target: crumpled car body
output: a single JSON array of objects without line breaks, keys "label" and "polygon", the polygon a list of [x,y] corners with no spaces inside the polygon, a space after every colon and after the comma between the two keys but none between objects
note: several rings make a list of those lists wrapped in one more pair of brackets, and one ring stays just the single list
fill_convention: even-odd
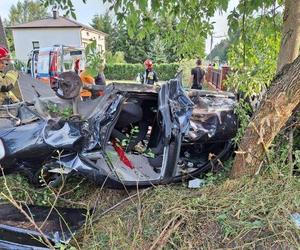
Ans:
[{"label": "crumpled car body", "polygon": [[[31,205],[22,205],[22,212],[11,204],[4,203],[0,203],[0,249],[16,250],[14,249],[23,250],[39,250],[54,249],[54,246],[60,244],[68,244],[76,232],[78,230],[83,226],[86,221],[86,214],[89,212],[85,209],[73,208],[61,208],[57,207],[53,209],[50,207]],[[41,229],[43,233],[43,236],[29,220],[25,215],[26,214],[31,217]],[[49,241],[47,245],[45,241],[45,237]]]},{"label": "crumpled car body", "polygon": [[[46,98],[37,98],[33,106],[23,103],[0,107],[0,162],[5,174],[20,172],[25,173],[34,184],[39,181],[41,174],[50,185],[57,185],[62,179],[74,175],[86,178],[100,185],[104,185],[115,188],[122,188],[132,186],[146,186],[176,182],[192,178],[208,171],[215,167],[219,161],[226,158],[232,151],[231,139],[235,136],[237,129],[237,118],[233,111],[236,101],[232,93],[197,90],[185,91],[178,79],[173,79],[160,86],[154,86],[135,84],[123,84],[114,83],[107,86],[105,90],[105,95],[92,100],[80,101],[77,108],[79,115],[65,119],[63,113],[66,108],[72,109],[73,102],[56,97]],[[55,113],[53,107],[60,111]]]}]

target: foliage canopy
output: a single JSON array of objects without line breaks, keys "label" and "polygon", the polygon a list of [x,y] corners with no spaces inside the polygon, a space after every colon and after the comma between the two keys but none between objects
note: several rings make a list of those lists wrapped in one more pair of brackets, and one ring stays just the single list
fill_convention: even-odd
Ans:
[{"label": "foliage canopy", "polygon": [[6,24],[9,25],[14,25],[28,22],[47,17],[48,15],[47,9],[42,5],[41,6],[40,1],[35,1],[25,0],[23,1],[19,1],[15,4],[17,5],[12,5],[9,11],[9,15],[7,21],[6,19]]},{"label": "foliage canopy", "polygon": [[[119,23],[124,23],[127,27],[128,33],[131,38],[136,37],[141,40],[146,38],[150,34],[158,34],[163,29],[167,30],[164,35],[164,40],[167,47],[178,46],[174,52],[181,58],[188,57],[203,56],[203,42],[206,37],[212,33],[213,27],[211,17],[218,11],[222,12],[228,9],[229,0],[186,0],[182,1],[164,0],[103,0],[103,3],[110,3],[110,10],[113,10],[117,17]],[[240,0],[238,5],[231,13],[228,18],[231,33],[235,33],[239,27],[239,20],[251,15],[260,11],[275,11],[278,6],[282,5],[283,0],[254,0],[252,1]],[[71,0],[42,0],[45,6],[56,4],[62,9],[76,17],[75,10]],[[81,0],[85,3],[87,0]]]},{"label": "foliage canopy", "polygon": [[[19,1],[14,5],[11,6],[9,12],[8,18],[4,20],[5,27],[6,26],[10,26],[28,22],[44,18],[48,16],[47,9],[45,6],[41,5],[40,1],[35,1],[25,0],[23,1]],[[10,51],[14,51],[14,48],[12,34],[11,30],[8,30],[6,35],[7,35],[8,44],[9,48]]]}]

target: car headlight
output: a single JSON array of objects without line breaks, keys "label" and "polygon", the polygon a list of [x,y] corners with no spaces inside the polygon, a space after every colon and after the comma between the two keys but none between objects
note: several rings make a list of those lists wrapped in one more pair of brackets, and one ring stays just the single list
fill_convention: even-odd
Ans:
[{"label": "car headlight", "polygon": [[4,144],[1,138],[0,140],[0,160],[2,160],[5,156],[5,149]]}]

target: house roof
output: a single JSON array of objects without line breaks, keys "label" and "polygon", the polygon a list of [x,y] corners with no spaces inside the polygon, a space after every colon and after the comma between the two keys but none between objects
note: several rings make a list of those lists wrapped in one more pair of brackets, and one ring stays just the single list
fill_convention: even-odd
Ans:
[{"label": "house roof", "polygon": [[13,29],[22,29],[43,28],[80,28],[89,30],[106,36],[109,35],[101,31],[95,29],[87,25],[85,25],[65,17],[58,16],[57,18],[49,17],[42,19],[29,22],[8,27],[6,28]]}]

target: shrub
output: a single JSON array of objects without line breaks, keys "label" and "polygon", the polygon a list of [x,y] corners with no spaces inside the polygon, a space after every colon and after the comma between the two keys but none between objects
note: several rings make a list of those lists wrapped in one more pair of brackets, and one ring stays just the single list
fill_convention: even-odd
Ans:
[{"label": "shrub", "polygon": [[[141,64],[107,64],[105,70],[105,75],[107,79],[114,80],[135,80],[136,77],[138,73],[140,73],[144,72],[144,66]],[[155,64],[154,68],[158,75],[159,80],[164,81],[164,80],[168,80],[174,77],[179,68],[179,65],[175,63],[170,63],[172,64]]]},{"label": "shrub", "polygon": [[126,63],[125,59],[124,52],[120,51],[116,51],[114,54],[110,51],[109,51],[105,53],[106,61],[109,64],[114,64],[119,63],[117,64]]},{"label": "shrub", "polygon": [[25,65],[22,61],[15,59],[14,61],[14,65],[15,69],[19,71],[23,69],[25,69]]},{"label": "shrub", "polygon": [[173,63],[169,63],[171,64],[160,64],[156,65],[155,69],[158,75],[159,80],[168,80],[174,78],[174,77],[178,71],[179,67],[179,64]]},{"label": "shrub", "polygon": [[107,79],[116,80],[133,80],[136,78],[137,74],[143,71],[144,69],[142,64],[121,64],[117,63],[115,64],[106,64],[105,71],[105,75]]},{"label": "shrub", "polygon": [[191,69],[195,67],[195,60],[193,59],[185,59],[180,62],[180,68],[183,72],[183,86],[186,87],[190,87],[189,82],[191,74]]}]

